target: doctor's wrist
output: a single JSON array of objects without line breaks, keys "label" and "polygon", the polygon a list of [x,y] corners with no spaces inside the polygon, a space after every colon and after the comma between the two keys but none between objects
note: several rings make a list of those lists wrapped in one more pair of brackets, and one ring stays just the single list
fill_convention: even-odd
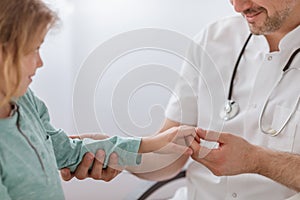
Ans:
[{"label": "doctor's wrist", "polygon": [[271,164],[271,159],[274,155],[274,152],[266,148],[259,146],[254,146],[253,154],[252,158],[250,162],[252,162],[252,167],[250,173],[253,173],[262,175],[266,176],[266,172]]},{"label": "doctor's wrist", "polygon": [[260,170],[262,163],[262,161],[264,161],[265,154],[265,150],[259,146],[258,146],[248,143],[245,147],[243,151],[243,156],[241,157],[241,161],[240,161],[242,165],[240,165],[241,169],[240,167],[241,170],[239,174],[249,173],[256,174],[260,174]]}]

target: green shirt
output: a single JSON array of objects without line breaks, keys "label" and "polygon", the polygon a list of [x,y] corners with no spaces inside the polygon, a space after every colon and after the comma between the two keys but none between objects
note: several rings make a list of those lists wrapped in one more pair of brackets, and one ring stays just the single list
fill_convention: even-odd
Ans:
[{"label": "green shirt", "polygon": [[141,156],[137,154],[141,139],[139,138],[124,138],[115,136],[104,140],[95,141],[90,139],[78,140],[73,140],[68,137],[63,130],[54,128],[50,123],[49,115],[45,104],[40,100],[29,90],[24,96],[17,100],[18,111],[14,113],[11,117],[4,119],[0,119],[0,173],[1,177],[0,182],[0,200],[7,200],[11,199],[16,200],[20,199],[33,200],[60,200],[64,198],[59,175],[57,169],[67,167],[74,171],[84,155],[88,151],[95,153],[97,149],[103,149],[106,153],[104,167],[107,166],[109,155],[113,152],[118,153],[119,164],[123,166],[130,165],[136,165],[140,163]]}]

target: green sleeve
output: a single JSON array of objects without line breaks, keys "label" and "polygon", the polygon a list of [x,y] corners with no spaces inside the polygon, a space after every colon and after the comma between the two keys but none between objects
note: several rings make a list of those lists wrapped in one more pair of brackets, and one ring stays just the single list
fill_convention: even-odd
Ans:
[{"label": "green sleeve", "polygon": [[105,151],[106,155],[103,167],[106,168],[108,164],[110,154],[114,152],[118,154],[118,161],[119,165],[123,166],[127,166],[138,165],[141,161],[141,156],[137,153],[139,148],[140,142],[140,138],[124,138],[116,136],[102,140],[82,139],[84,140],[74,140],[70,139],[63,134],[56,134],[51,136],[52,141],[55,154],[59,168],[69,167],[73,172],[82,159],[85,153],[89,152],[93,152],[95,154],[98,149],[102,149]]},{"label": "green sleeve", "polygon": [[141,156],[136,152],[138,152],[141,140],[140,138],[127,138],[115,136],[104,140],[90,140],[92,139],[76,140],[70,139],[67,135],[63,130],[54,128],[51,124],[49,115],[48,110],[44,103],[35,96],[29,90],[31,97],[32,101],[33,101],[43,125],[46,132],[51,137],[52,143],[53,148],[57,163],[59,169],[67,167],[74,171],[81,161],[85,153],[90,152],[95,154],[98,149],[103,149],[106,154],[104,165],[103,167],[106,168],[108,163],[110,154],[114,152],[117,153],[119,165],[124,166],[131,166],[138,165],[141,161]]},{"label": "green sleeve", "polygon": [[2,177],[0,180],[0,199],[3,200],[11,200],[11,199],[8,193],[7,188],[3,185],[2,181]]}]

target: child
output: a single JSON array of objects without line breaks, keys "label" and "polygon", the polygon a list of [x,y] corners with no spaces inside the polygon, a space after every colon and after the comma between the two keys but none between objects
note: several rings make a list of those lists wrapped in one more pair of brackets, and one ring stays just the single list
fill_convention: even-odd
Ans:
[{"label": "child", "polygon": [[[112,152],[117,152],[119,159],[119,164],[122,166],[139,164],[141,158],[140,154],[155,151],[160,151],[161,147],[170,146],[172,151],[178,147],[184,153],[192,154],[192,149],[177,144],[173,141],[178,138],[191,137],[194,132],[192,127],[179,132],[180,128],[173,128],[160,135],[142,138],[129,138],[113,137],[96,141],[89,139],[79,140],[71,139],[61,130],[55,129],[50,123],[49,115],[45,104],[34,95],[32,91],[28,88],[37,69],[43,65],[39,52],[40,47],[48,31],[58,19],[56,14],[52,11],[40,0],[0,0],[0,138],[0,196],[0,200],[16,199],[39,200],[43,199],[56,200],[64,199],[63,193],[57,169],[66,167],[74,171],[82,159],[83,155],[87,152],[94,152],[98,149],[104,149],[107,158]],[[107,167],[108,159],[103,162]]]}]

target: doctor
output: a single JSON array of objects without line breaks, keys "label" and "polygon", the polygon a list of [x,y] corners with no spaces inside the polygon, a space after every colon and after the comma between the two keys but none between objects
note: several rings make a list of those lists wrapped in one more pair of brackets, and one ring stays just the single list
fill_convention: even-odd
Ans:
[{"label": "doctor", "polygon": [[[183,124],[198,126],[198,131],[202,136],[203,141],[200,145],[200,149],[194,149],[193,160],[187,167],[187,187],[177,192],[175,199],[203,200],[224,199],[241,199],[245,200],[260,199],[266,199],[279,200],[292,198],[299,199],[296,195],[300,190],[300,99],[300,53],[298,54],[300,46],[300,0],[230,0],[233,7],[241,16],[230,17],[214,23],[208,26],[197,39],[198,46],[191,49],[188,57],[197,67],[191,67],[188,63],[183,66],[182,77],[176,88],[177,98],[171,97],[166,113],[166,119],[162,131]],[[142,179],[160,180],[172,177],[182,169],[188,160],[188,156],[184,155],[165,168],[151,172],[135,174]],[[143,165],[150,167],[152,163],[158,164],[160,159],[157,155],[155,162],[154,157],[148,163],[146,158]],[[204,141],[213,141],[216,146]]]},{"label": "doctor", "polygon": [[[300,91],[300,54],[298,54],[300,46],[300,0],[231,0],[234,9],[243,15],[224,19],[208,26],[197,40],[199,46],[191,50],[188,58],[197,64],[196,69],[187,64],[183,67],[182,78],[175,89],[179,98],[171,98],[166,114],[167,119],[162,130],[182,124],[188,124],[215,131],[198,130],[204,140],[216,141],[220,145],[210,152],[204,145],[191,157],[195,160],[187,167],[187,190],[182,190],[180,199],[241,199],[245,200],[262,199],[282,200],[290,198],[300,191],[300,143],[300,111],[299,103]],[[188,156],[183,156],[174,163],[168,167],[152,173],[138,174],[139,177],[150,179],[159,179],[162,173],[166,177],[171,176],[178,172],[188,160]],[[192,90],[186,89],[192,86]]]}]

